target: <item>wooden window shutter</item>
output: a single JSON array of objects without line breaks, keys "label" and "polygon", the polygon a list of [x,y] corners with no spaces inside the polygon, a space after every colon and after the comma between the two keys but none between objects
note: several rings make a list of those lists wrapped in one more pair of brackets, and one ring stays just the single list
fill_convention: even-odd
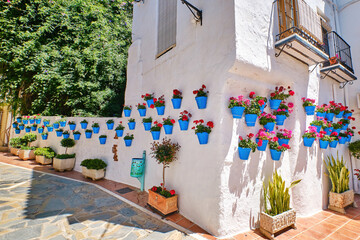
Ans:
[{"label": "wooden window shutter", "polygon": [[304,31],[314,38],[317,42],[322,43],[322,39],[321,22],[320,17],[304,0],[300,0],[298,1],[299,7],[299,27]]},{"label": "wooden window shutter", "polygon": [[175,46],[176,42],[176,31],[177,9],[177,0],[158,0],[158,25],[157,48],[157,58]]},{"label": "wooden window shutter", "polygon": [[[280,33],[281,33],[293,27],[297,27],[298,23],[298,11],[297,0],[278,0],[277,8],[278,7],[279,27]],[[282,38],[286,37],[291,34],[291,31],[287,32],[289,33],[283,34],[279,37]]]}]

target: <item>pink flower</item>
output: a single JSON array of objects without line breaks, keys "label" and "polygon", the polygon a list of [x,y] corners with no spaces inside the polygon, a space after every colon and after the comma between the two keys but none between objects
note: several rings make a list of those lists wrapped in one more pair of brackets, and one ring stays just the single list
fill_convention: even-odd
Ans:
[{"label": "pink flower", "polygon": [[289,105],[288,106],[289,108],[293,108],[294,106],[295,105],[291,102],[287,104]]}]

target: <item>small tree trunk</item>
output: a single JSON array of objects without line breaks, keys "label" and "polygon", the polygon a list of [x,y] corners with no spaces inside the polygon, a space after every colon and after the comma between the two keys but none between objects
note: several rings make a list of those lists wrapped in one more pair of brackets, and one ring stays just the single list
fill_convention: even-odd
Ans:
[{"label": "small tree trunk", "polygon": [[65,154],[67,154],[67,147],[65,150]]},{"label": "small tree trunk", "polygon": [[165,188],[165,164],[163,164],[163,188]]}]

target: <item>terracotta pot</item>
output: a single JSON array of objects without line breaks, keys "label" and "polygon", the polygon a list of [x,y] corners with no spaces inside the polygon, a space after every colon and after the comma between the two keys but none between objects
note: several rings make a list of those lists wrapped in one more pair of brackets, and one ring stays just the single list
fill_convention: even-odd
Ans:
[{"label": "terracotta pot", "polygon": [[329,58],[329,61],[330,65],[336,64],[337,62],[337,58],[336,57],[333,57]]},{"label": "terracotta pot", "polygon": [[174,212],[178,211],[178,207],[177,205],[178,199],[178,195],[175,195],[169,198],[165,198],[165,197],[155,192],[153,192],[150,188],[149,191],[148,204],[159,212],[164,215],[167,215]]},{"label": "terracotta pot", "polygon": [[82,175],[83,173],[84,177],[86,177],[90,178],[95,181],[96,180],[98,180],[104,178],[105,174],[105,169],[101,169],[97,170],[93,169],[87,169],[86,167],[82,167]]},{"label": "terracotta pot", "polygon": [[19,148],[15,148],[11,147],[10,149],[10,153],[14,155],[18,156],[19,154],[20,149]]},{"label": "terracotta pot", "polygon": [[335,211],[345,214],[346,213],[344,208],[352,204],[354,208],[355,207],[358,207],[357,206],[354,200],[354,194],[353,190],[349,190],[347,191],[342,193],[338,193],[330,192],[329,195],[329,204],[328,208]]},{"label": "terracotta pot", "polygon": [[35,159],[36,162],[41,164],[43,165],[52,164],[53,161],[52,158],[47,158],[44,156],[37,155]]},{"label": "terracotta pot", "polygon": [[70,171],[74,168],[75,162],[75,158],[61,159],[59,159],[55,157],[53,160],[53,167],[56,171],[60,171],[61,172],[66,171],[64,170]]},{"label": "terracotta pot", "polygon": [[271,216],[263,212],[261,212],[260,217],[260,231],[267,237],[271,239],[274,239],[274,234],[290,226],[296,229],[296,211],[293,209],[290,210],[282,213],[275,216]]},{"label": "terracotta pot", "polygon": [[35,158],[34,150],[20,150],[19,153],[19,158],[21,158],[23,160],[34,160]]}]

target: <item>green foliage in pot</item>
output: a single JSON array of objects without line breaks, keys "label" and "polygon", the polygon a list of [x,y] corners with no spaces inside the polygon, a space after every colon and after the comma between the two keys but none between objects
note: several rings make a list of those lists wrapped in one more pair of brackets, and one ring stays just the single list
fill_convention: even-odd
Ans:
[{"label": "green foliage in pot", "polygon": [[147,117],[149,118],[143,118],[142,121],[144,123],[152,123],[152,117]]},{"label": "green foliage in pot", "polygon": [[22,146],[21,145],[21,150],[35,150],[36,148],[36,147]]},{"label": "green foliage in pot", "polygon": [[324,163],[327,169],[328,173],[329,174],[325,173],[326,176],[329,176],[330,180],[331,180],[332,186],[331,192],[338,193],[342,193],[348,190],[349,190],[349,171],[345,166],[342,155],[341,160],[339,160],[339,157],[337,153],[337,158],[335,159],[332,155],[327,157],[328,161],[326,162],[324,159]]},{"label": "green foliage in pot", "polygon": [[75,154],[58,154],[57,153],[56,158],[60,159],[64,159],[75,158]]},{"label": "green foliage in pot", "polygon": [[75,143],[75,140],[71,139],[72,138],[68,138],[66,139],[62,139],[60,143],[61,143],[61,146],[66,148],[65,153],[66,155],[67,153],[67,149],[73,147],[74,147]]},{"label": "green foliage in pot", "polygon": [[30,146],[31,142],[33,142],[37,140],[37,135],[33,133],[28,133],[24,135],[21,139],[21,140],[24,146],[25,145]]},{"label": "green foliage in pot", "polygon": [[121,121],[120,124],[114,129],[117,130],[124,130],[125,127],[121,124],[123,123]]},{"label": "green foliage in pot", "polygon": [[110,124],[114,123],[114,120],[112,119],[110,119],[105,123]]},{"label": "green foliage in pot", "polygon": [[356,140],[358,141],[355,141],[349,144],[348,146],[349,150],[354,157],[358,159],[360,159],[360,140]]},{"label": "green foliage in pot", "polygon": [[81,166],[83,166],[87,168],[88,169],[93,169],[97,170],[104,169],[108,166],[107,165],[103,160],[99,159],[86,159],[81,162]]},{"label": "green foliage in pot", "polygon": [[98,123],[93,123],[92,126],[93,128],[98,127],[100,127]]},{"label": "green foliage in pot", "polygon": [[85,119],[80,122],[81,123],[87,123],[89,122]]},{"label": "green foliage in pot", "polygon": [[39,156],[43,156],[50,159],[51,158],[55,157],[56,153],[55,152],[52,148],[48,147],[43,147],[45,148],[37,148],[34,153],[35,153],[35,155]]},{"label": "green foliage in pot", "polygon": [[107,138],[107,135],[100,135],[99,138]]},{"label": "green foliage in pot", "polygon": [[11,138],[9,144],[11,147],[16,148],[20,148],[23,142],[22,142],[20,137],[14,137],[16,138]]},{"label": "green foliage in pot", "polygon": [[[264,212],[269,215],[274,216],[290,210],[290,198],[289,189],[293,187],[298,184],[301,180],[302,179],[298,180],[292,182],[288,188],[285,187],[285,181],[283,181],[280,175],[279,175],[276,170],[273,174],[273,181],[269,180],[268,186],[265,185],[265,181],[263,184],[264,200]],[[268,201],[270,205],[270,208],[268,208]]]},{"label": "green foliage in pot", "polygon": [[131,136],[128,132],[126,136],[124,136],[124,140],[133,140],[134,139],[134,135],[132,133]]}]

